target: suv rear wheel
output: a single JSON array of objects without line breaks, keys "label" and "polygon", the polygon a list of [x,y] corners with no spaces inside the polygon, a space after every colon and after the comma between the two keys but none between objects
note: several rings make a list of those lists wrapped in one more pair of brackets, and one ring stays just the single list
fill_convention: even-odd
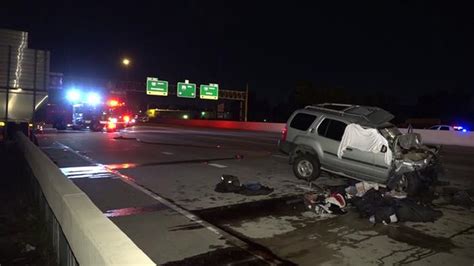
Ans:
[{"label": "suv rear wheel", "polygon": [[315,156],[307,154],[299,154],[295,159],[293,163],[293,171],[296,177],[300,179],[303,179],[309,181],[313,181],[319,177],[321,172],[319,159]]}]

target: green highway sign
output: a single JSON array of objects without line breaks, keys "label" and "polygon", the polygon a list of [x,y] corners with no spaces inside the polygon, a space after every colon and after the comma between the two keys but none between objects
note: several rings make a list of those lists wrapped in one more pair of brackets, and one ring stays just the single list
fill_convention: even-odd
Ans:
[{"label": "green highway sign", "polygon": [[178,82],[177,87],[177,95],[178,97],[191,98],[196,98],[196,84],[192,83],[190,83],[186,81],[187,82]]},{"label": "green highway sign", "polygon": [[212,84],[212,83],[208,85],[200,85],[200,98],[203,99],[218,100],[218,84]]},{"label": "green highway sign", "polygon": [[168,94],[168,81],[158,80],[158,78],[148,77],[147,78],[146,87],[146,91],[147,95],[167,96]]}]

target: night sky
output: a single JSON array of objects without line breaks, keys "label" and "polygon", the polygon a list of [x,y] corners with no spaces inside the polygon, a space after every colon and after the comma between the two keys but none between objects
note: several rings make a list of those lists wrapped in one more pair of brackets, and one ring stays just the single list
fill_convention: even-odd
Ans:
[{"label": "night sky", "polygon": [[368,93],[379,91],[395,94],[403,94],[440,89],[468,89],[473,87],[474,16],[468,6],[450,4],[437,5],[429,1],[377,1],[361,3],[363,1],[322,1],[318,4],[308,1],[157,1],[147,4],[136,1],[117,1],[106,4],[82,4],[80,0],[67,4],[62,1],[38,1],[34,4],[23,4],[13,1],[5,7],[5,0],[0,11],[0,27],[30,31],[30,47],[50,50],[52,54],[52,70],[70,75],[103,78],[124,78],[124,72],[120,65],[120,57],[127,56],[133,60],[131,78],[141,81],[147,76],[155,76],[173,83],[187,79],[199,83],[218,82],[223,89],[244,88],[247,82],[260,99],[271,93],[270,102],[275,103],[288,95],[298,81],[312,81],[316,86],[341,88]]}]

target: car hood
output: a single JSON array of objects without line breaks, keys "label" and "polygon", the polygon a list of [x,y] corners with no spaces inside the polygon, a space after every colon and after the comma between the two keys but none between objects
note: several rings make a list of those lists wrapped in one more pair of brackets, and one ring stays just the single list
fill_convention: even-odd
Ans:
[{"label": "car hood", "polygon": [[348,113],[356,115],[360,115],[364,117],[365,123],[365,124],[369,124],[375,126],[386,123],[390,121],[394,118],[394,115],[387,111],[376,107],[358,106],[345,111]]}]

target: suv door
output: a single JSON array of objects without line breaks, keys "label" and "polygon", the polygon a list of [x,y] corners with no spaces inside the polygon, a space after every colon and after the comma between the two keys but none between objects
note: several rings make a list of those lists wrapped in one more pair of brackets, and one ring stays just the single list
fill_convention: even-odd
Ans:
[{"label": "suv door", "polygon": [[304,137],[309,135],[309,131],[317,117],[316,115],[302,112],[299,112],[294,115],[290,120],[288,124],[287,132],[287,136],[286,138],[288,142],[293,143],[295,142],[296,137]]},{"label": "suv door", "polygon": [[325,155],[327,157],[329,169],[334,168],[330,166],[336,166],[338,171],[340,171],[350,176],[351,176],[374,181],[379,179],[379,175],[375,167],[374,168],[375,153],[360,150],[355,148],[349,147],[344,151],[342,158],[337,157],[337,152],[347,125],[345,122],[338,120],[326,118],[320,125],[322,131],[326,126],[326,129],[323,135],[324,142],[323,146]]},{"label": "suv door", "polygon": [[341,140],[344,133],[345,128],[347,125],[346,123],[341,121],[327,118],[324,118],[318,125],[316,134],[318,135],[317,140],[320,144],[323,151],[323,155],[320,159],[322,166],[329,170],[338,171],[344,171],[344,165],[341,159],[337,158],[337,153],[339,146]]}]

